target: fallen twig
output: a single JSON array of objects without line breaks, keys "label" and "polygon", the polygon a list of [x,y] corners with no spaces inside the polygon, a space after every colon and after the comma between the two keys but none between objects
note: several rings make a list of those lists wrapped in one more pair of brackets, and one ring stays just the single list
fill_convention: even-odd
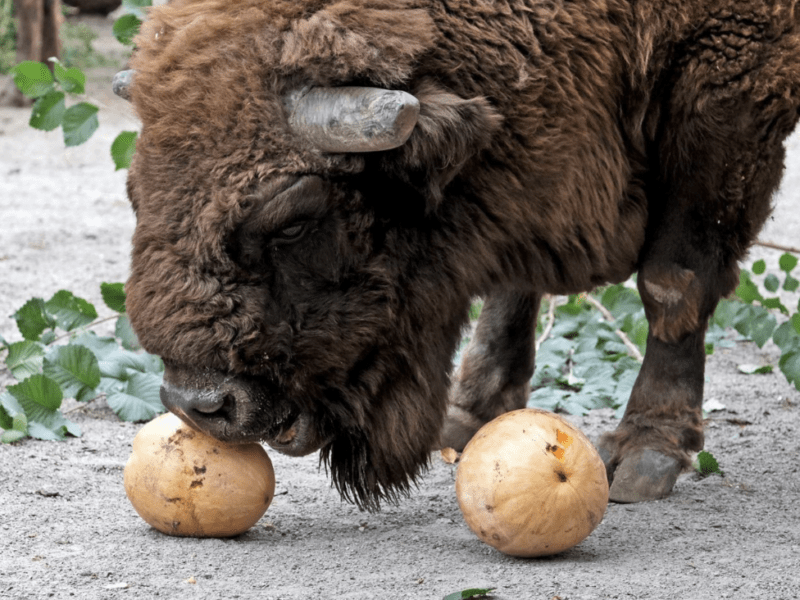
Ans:
[{"label": "fallen twig", "polygon": [[[622,330],[616,329],[615,331],[616,335],[620,338],[628,350],[629,354],[639,362],[643,363],[643,357],[639,349],[628,337]],[[599,311],[608,322],[615,322],[615,317],[603,305],[589,294],[586,294],[586,301]]]},{"label": "fallen twig", "polygon": [[556,303],[555,300],[555,296],[549,295],[544,296],[548,301],[548,306],[547,321],[543,331],[535,343],[535,349],[538,350],[541,345],[549,336],[554,324]]},{"label": "fallen twig", "polygon": [[757,240],[754,244],[764,247],[770,248],[800,255],[800,249],[788,246],[777,244],[772,242]]}]

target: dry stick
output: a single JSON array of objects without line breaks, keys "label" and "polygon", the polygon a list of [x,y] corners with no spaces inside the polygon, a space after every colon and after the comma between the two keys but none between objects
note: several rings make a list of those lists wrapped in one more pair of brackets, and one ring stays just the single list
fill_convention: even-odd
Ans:
[{"label": "dry stick", "polygon": [[[84,330],[92,328],[102,323],[118,318],[121,315],[117,314],[112,316],[96,320],[88,324],[83,327]],[[53,341],[46,345],[50,345],[65,338],[73,336],[76,333],[73,331],[69,331],[59,336],[52,340]]]},{"label": "dry stick", "polygon": [[788,246],[785,246],[771,242],[758,240],[754,244],[760,246],[784,251],[789,253],[800,254],[800,249]]},{"label": "dry stick", "polygon": [[[634,344],[622,330],[616,328],[615,332],[627,348],[632,357],[642,364],[643,361],[643,357],[637,346]],[[614,322],[615,320],[614,316],[599,302],[587,293],[586,298],[587,302],[599,311],[608,322]]]},{"label": "dry stick", "polygon": [[548,300],[548,314],[547,312],[548,319],[543,331],[539,338],[536,340],[535,347],[537,351],[541,345],[548,337],[554,325],[556,303],[554,296],[548,294],[544,297]]}]

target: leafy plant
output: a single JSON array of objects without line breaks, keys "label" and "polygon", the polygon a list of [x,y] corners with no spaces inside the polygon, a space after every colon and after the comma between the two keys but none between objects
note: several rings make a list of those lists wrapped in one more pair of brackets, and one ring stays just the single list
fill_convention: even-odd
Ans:
[{"label": "leafy plant", "polygon": [[[0,338],[0,350],[6,350],[5,365],[18,383],[8,386],[6,392],[0,395],[0,428],[4,429],[0,441],[15,442],[27,436],[47,440],[61,440],[67,435],[80,436],[79,426],[65,418],[60,409],[63,398],[73,398],[83,403],[105,393],[108,404],[121,419],[129,421],[148,420],[164,410],[159,397],[163,366],[159,358],[142,352],[125,313],[125,295],[122,283],[102,283],[101,292],[105,305],[115,312],[115,316],[99,319],[94,305],[65,290],[58,291],[48,302],[38,297],[29,300],[13,316],[24,341],[9,343]],[[108,320],[116,320],[114,337],[99,337],[90,329]]]},{"label": "leafy plant", "polygon": [[[45,131],[52,131],[61,126],[65,145],[69,147],[79,145],[87,141],[98,128],[98,107],[85,101],[66,107],[66,95],[77,96],[85,94],[85,74],[77,68],[65,68],[57,59],[52,58],[53,72],[43,63],[35,61],[24,61],[15,66],[12,71],[14,82],[24,95],[35,99],[29,124],[33,128]],[[117,169],[129,167],[137,134],[133,132],[122,132],[112,144],[112,156]]]},{"label": "leafy plant", "polygon": [[[560,410],[573,414],[584,414],[593,408],[608,407],[623,411],[639,369],[638,357],[643,352],[647,334],[647,325],[642,304],[636,291],[622,284],[602,288],[590,296],[569,296],[564,304],[555,298],[550,298],[546,317],[541,318],[537,331],[542,341],[537,351],[535,373],[531,384],[532,390],[528,405],[554,411]],[[553,320],[549,332],[545,334],[548,318]],[[598,305],[605,309],[605,315],[599,310]]]},{"label": "leafy plant", "polygon": [[145,18],[145,9],[153,4],[151,0],[123,0],[122,6],[125,12],[125,14],[116,20],[113,26],[113,33],[117,40],[124,45],[133,45],[133,38],[138,32],[142,22]]},{"label": "leafy plant", "polygon": [[[66,66],[54,56],[50,60],[53,65],[52,72],[45,63],[34,61],[23,61],[11,69],[15,84],[23,94],[35,100],[29,125],[34,128],[45,131],[50,131],[62,127],[64,142],[67,147],[80,145],[90,139],[99,126],[97,106],[87,101],[82,101],[67,108],[66,103],[67,96],[84,96],[86,76],[79,68]],[[123,5],[128,12],[115,22],[113,29],[114,35],[123,45],[131,45],[144,17],[143,7],[151,5],[151,0],[124,0]],[[111,146],[111,155],[117,170],[129,167],[135,148],[138,132],[124,131],[117,136]],[[87,34],[77,36],[87,48],[91,48],[92,31]]]},{"label": "leafy plant", "polygon": [[442,599],[445,600],[465,600],[472,599],[487,598],[487,595],[492,592],[496,588],[490,588],[486,589],[482,588],[471,588],[449,594]]},{"label": "leafy plant", "polygon": [[[639,370],[646,343],[648,327],[640,297],[636,289],[627,283],[600,288],[588,295],[548,298],[539,318],[536,369],[531,385],[532,389],[528,405],[582,415],[594,408],[612,407],[621,418]],[[712,354],[717,347],[729,347],[742,340],[752,340],[761,348],[770,339],[782,350],[778,367],[790,383],[800,389],[800,301],[793,313],[776,294],[780,290],[789,294],[797,292],[800,282],[791,274],[799,262],[795,256],[786,252],[778,259],[779,275],[767,272],[765,260],[754,261],[751,271],[741,269],[740,283],[731,298],[721,300],[710,322],[705,339],[707,354]],[[772,372],[772,365],[740,365],[740,371],[751,374]],[[480,306],[476,304],[469,315],[474,319],[478,317]]]}]

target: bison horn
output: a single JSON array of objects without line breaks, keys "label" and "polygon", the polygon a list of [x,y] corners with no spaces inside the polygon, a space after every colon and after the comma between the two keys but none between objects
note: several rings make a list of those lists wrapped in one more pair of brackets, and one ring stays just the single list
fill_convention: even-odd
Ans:
[{"label": "bison horn", "polygon": [[289,116],[289,123],[292,130],[308,140],[312,145],[321,151],[335,153],[349,153],[383,151],[399,147],[405,143],[416,125],[420,108],[418,99],[406,92],[364,87],[342,87],[328,88],[303,88],[287,95],[285,101]]},{"label": "bison horn", "polygon": [[135,71],[131,69],[118,72],[112,79],[112,90],[115,94],[124,99],[130,101],[130,86],[132,82]]},{"label": "bison horn", "polygon": [[[289,115],[289,123],[292,130],[305,138],[315,147],[324,152],[339,153],[350,153],[384,151],[399,147],[405,143],[416,125],[420,108],[418,99],[407,92],[365,87],[341,87],[329,88],[302,88],[286,95],[285,102]],[[130,89],[135,73],[133,69],[117,72],[112,81],[112,91],[123,99],[130,100]]]}]

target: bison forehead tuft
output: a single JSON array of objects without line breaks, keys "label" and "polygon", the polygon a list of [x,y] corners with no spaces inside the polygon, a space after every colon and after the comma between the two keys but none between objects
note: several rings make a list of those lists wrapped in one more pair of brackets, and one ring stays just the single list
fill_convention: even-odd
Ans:
[{"label": "bison forehead tuft", "polygon": [[[152,10],[135,41],[137,50],[130,64],[137,74],[130,96],[143,123],[157,126],[147,143],[182,149],[188,156],[200,152],[222,158],[230,155],[225,145],[232,139],[257,141],[260,148],[268,148],[273,159],[294,163],[301,159],[313,161],[303,170],[310,172],[328,159],[308,156],[307,148],[286,130],[283,99],[289,90],[309,85],[331,85],[359,79],[386,86],[401,84],[409,77],[419,55],[431,47],[435,38],[432,20],[418,0],[364,0],[340,3],[243,1],[232,4],[211,0],[178,0]],[[377,28],[384,32],[379,38],[371,34]]]}]

